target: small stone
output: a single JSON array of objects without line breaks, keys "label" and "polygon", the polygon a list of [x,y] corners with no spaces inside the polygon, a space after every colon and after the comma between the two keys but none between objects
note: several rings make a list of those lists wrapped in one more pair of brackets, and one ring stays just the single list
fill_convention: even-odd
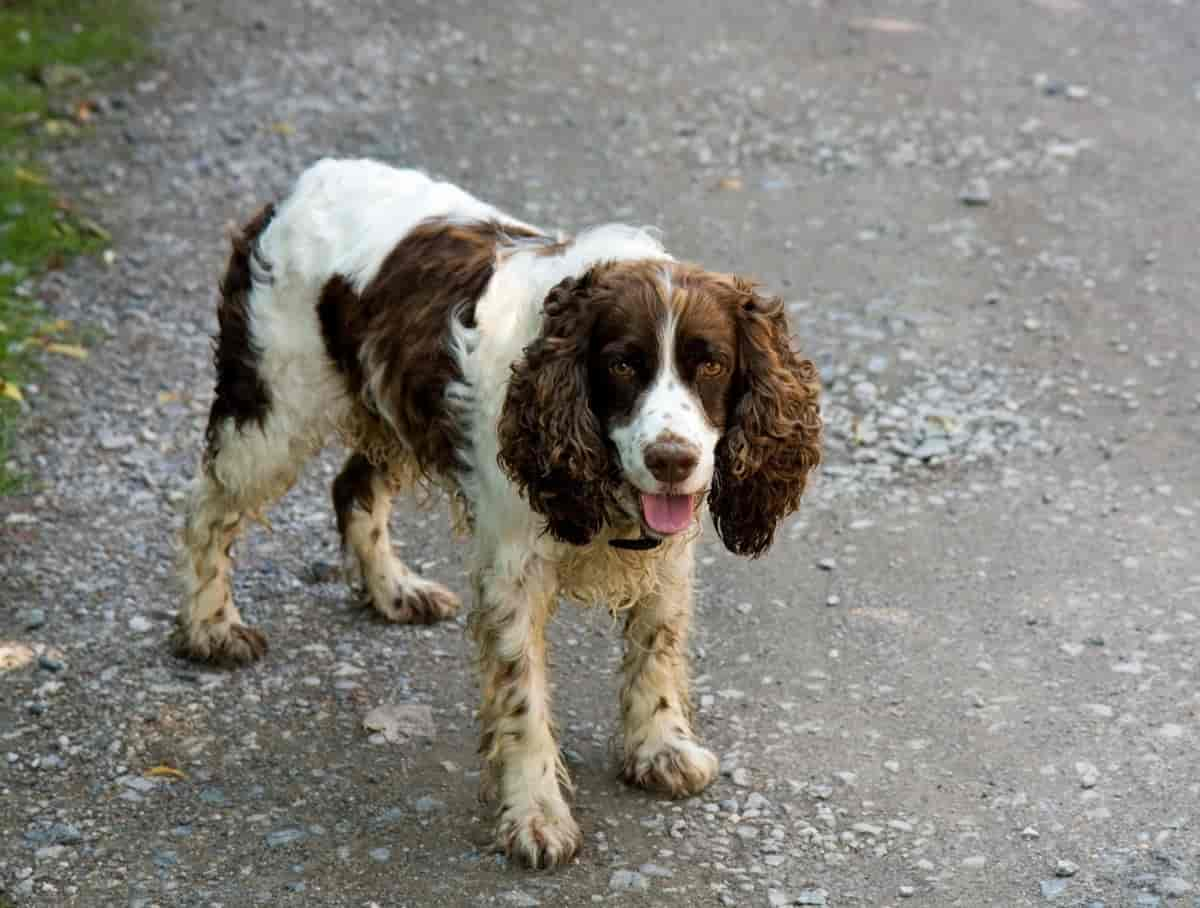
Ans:
[{"label": "small stone", "polygon": [[818,888],[816,889],[802,889],[797,895],[794,901],[794,905],[817,906],[823,906],[827,905],[828,897],[828,891]]},{"label": "small stone", "polygon": [[67,845],[79,844],[82,840],[82,835],[78,827],[68,823],[55,823],[50,827],[49,834],[49,840],[50,844]]},{"label": "small stone", "polygon": [[817,562],[817,567],[822,570],[833,572],[836,568],[836,560],[832,558],[824,558]]},{"label": "small stone", "polygon": [[303,830],[298,828],[286,828],[270,832],[265,836],[265,840],[268,847],[274,848],[283,847],[303,840],[307,837],[307,833]]},{"label": "small stone", "polygon": [[670,878],[674,876],[674,871],[653,863],[645,863],[639,868],[639,872],[648,877]]},{"label": "small stone", "polygon": [[136,633],[144,633],[150,631],[153,625],[148,619],[140,615],[136,615],[129,620],[129,629]]},{"label": "small stone", "polygon": [[762,812],[770,810],[770,803],[764,796],[757,792],[754,792],[749,795],[745,802],[745,811],[754,810]]},{"label": "small stone", "polygon": [[858,774],[848,771],[833,772],[833,778],[841,784],[847,787],[853,787],[856,783]]},{"label": "small stone", "polygon": [[541,904],[536,898],[520,890],[514,890],[500,894],[499,898],[505,904],[513,906],[517,908],[535,908]]},{"label": "small stone", "polygon": [[835,594],[832,594],[826,598],[826,606],[831,607],[835,607],[841,604],[841,597]]},{"label": "small stone", "polygon": [[440,800],[429,796],[423,796],[414,802],[414,807],[417,812],[422,814],[437,813],[444,812],[447,808],[446,802]]},{"label": "small stone", "polygon": [[964,205],[975,207],[988,205],[993,200],[989,182],[984,177],[977,177],[969,180],[965,185],[960,193],[959,198]]},{"label": "small stone", "polygon": [[1020,833],[1021,837],[1027,840],[1039,839],[1040,835],[1039,831],[1035,828],[1027,825]]},{"label": "small stone", "polygon": [[617,870],[611,875],[608,887],[610,891],[648,891],[650,883],[648,878],[639,872],[631,870]]},{"label": "small stone", "polygon": [[1085,789],[1090,789],[1095,787],[1099,781],[1100,775],[1099,771],[1095,765],[1086,761],[1080,761],[1075,764],[1076,771],[1079,778],[1081,787]]},{"label": "small stone", "polygon": [[1158,893],[1169,898],[1173,898],[1182,896],[1192,891],[1193,887],[1189,882],[1179,877],[1164,877],[1157,884],[1156,889]]},{"label": "small stone", "polygon": [[46,615],[44,610],[39,608],[30,608],[24,612],[21,619],[23,625],[26,630],[35,630],[45,625],[46,621]]},{"label": "small stone", "polygon": [[1067,879],[1058,878],[1054,879],[1040,881],[1040,887],[1041,895],[1047,899],[1054,899],[1066,892],[1068,885]]},{"label": "small stone", "polygon": [[903,885],[899,887],[898,893],[900,898],[909,898],[915,895],[915,887],[907,885]]},{"label": "small stone", "polygon": [[65,667],[65,663],[61,660],[44,654],[38,657],[38,667],[46,671],[54,673],[61,672]]},{"label": "small stone", "polygon": [[416,704],[409,704],[383,704],[372,709],[363,719],[363,725],[366,730],[382,732],[387,742],[396,743],[404,738],[421,737],[432,738],[435,734],[435,728],[431,706]]},{"label": "small stone", "polygon": [[1069,860],[1061,859],[1057,861],[1055,868],[1055,875],[1058,877],[1073,877],[1078,872],[1079,868],[1078,864]]},{"label": "small stone", "polygon": [[984,867],[988,861],[984,855],[973,855],[963,860],[963,866],[972,869],[978,869]]},{"label": "small stone", "polygon": [[747,788],[751,786],[752,782],[750,772],[744,768],[740,767],[733,770],[731,776],[733,783],[739,787]]},{"label": "small stone", "polygon": [[950,446],[946,440],[939,438],[932,438],[924,441],[913,451],[912,456],[918,460],[927,461],[936,457],[939,458],[944,457],[950,453]]},{"label": "small stone", "polygon": [[115,433],[109,430],[100,431],[98,438],[98,442],[101,449],[108,451],[118,451],[133,447],[136,441],[132,435]]},{"label": "small stone", "polygon": [[868,360],[866,365],[867,371],[873,374],[880,374],[888,369],[889,361],[888,357],[881,355],[873,355]]},{"label": "small stone", "polygon": [[388,863],[391,858],[391,849],[388,847],[377,847],[369,851],[368,854],[371,860],[377,863]]},{"label": "small stone", "polygon": [[206,787],[200,791],[199,798],[206,803],[216,805],[222,805],[226,803],[226,797],[224,793],[220,788],[212,787]]}]

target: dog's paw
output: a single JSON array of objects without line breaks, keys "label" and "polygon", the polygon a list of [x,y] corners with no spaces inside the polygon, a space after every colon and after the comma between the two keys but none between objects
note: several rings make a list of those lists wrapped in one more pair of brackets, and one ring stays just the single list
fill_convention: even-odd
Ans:
[{"label": "dog's paw", "polygon": [[564,865],[574,858],[581,844],[581,832],[565,803],[560,803],[548,809],[543,807],[509,808],[501,813],[496,835],[496,845],[511,861],[535,870],[550,869]]},{"label": "dog's paw", "polygon": [[373,590],[369,592],[370,605],[388,621],[405,624],[430,624],[453,617],[461,608],[461,601],[458,596],[443,586],[434,582],[409,576],[387,586],[386,590]]},{"label": "dog's paw", "polygon": [[705,789],[715,779],[719,769],[719,761],[714,753],[687,737],[679,736],[643,743],[626,754],[621,776],[629,784],[665,794],[672,798],[682,798],[694,795]]},{"label": "dog's paw", "polygon": [[193,661],[226,667],[233,667],[250,664],[262,658],[268,650],[267,640],[263,633],[251,626],[229,621],[190,624],[180,621],[171,635],[170,644],[176,655]]}]

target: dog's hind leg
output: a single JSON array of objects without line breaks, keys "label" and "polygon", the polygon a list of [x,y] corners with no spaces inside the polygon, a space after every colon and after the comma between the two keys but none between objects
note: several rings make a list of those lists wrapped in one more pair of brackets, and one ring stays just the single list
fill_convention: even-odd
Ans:
[{"label": "dog's hind leg", "polygon": [[[221,286],[221,299],[218,309],[219,335],[215,351],[216,393],[209,417],[204,458],[185,513],[180,571],[185,597],[171,642],[177,654],[201,661],[223,664],[244,664],[262,657],[267,647],[263,634],[244,624],[233,600],[230,583],[230,552],[247,516],[255,516],[290,487],[302,465],[319,445],[321,424],[314,415],[328,412],[321,381],[278,380],[292,366],[276,360],[272,345],[263,343],[257,329],[270,320],[273,289],[269,264],[263,261],[258,248],[259,238],[273,218],[273,207],[264,208],[233,240],[233,250]],[[310,333],[319,345],[319,335],[314,316]]]},{"label": "dog's hind leg", "polygon": [[412,573],[393,553],[389,536],[388,524],[393,494],[397,491],[386,472],[376,467],[361,453],[353,453],[332,486],[332,494],[338,527],[351,581],[358,580],[374,609],[387,620],[399,623],[431,623],[453,616],[460,607],[460,598],[443,586]]}]

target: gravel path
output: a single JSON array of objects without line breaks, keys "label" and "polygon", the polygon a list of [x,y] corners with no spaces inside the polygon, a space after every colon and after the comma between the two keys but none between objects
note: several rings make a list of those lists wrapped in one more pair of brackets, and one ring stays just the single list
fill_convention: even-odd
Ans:
[{"label": "gravel path", "polygon": [[[959,5],[912,2],[664,3],[651,18],[639,4],[431,2],[166,2],[154,68],[107,102],[96,142],[58,154],[51,165],[99,201],[114,235],[114,263],[78,262],[38,286],[52,311],[104,335],[86,362],[58,364],[36,392],[18,459],[40,482],[0,507],[0,888],[17,904],[66,906],[785,905],[1200,905],[1200,345],[1196,133],[1200,104],[1200,13],[1190,4],[1071,0]],[[331,451],[239,549],[238,601],[273,644],[263,665],[228,674],[173,660],[164,643],[176,606],[171,567],[178,506],[197,457],[211,391],[209,343],[226,226],[282,192],[307,162],[333,152],[426,167],[533,221],[570,228],[613,218],[660,225],[679,254],[760,276],[787,298],[796,329],[827,377],[831,456],[806,506],[765,561],[737,562],[708,538],[702,558],[695,651],[701,729],[722,757],[723,778],[700,798],[669,804],[617,784],[611,752],[619,639],[603,615],[566,609],[554,628],[559,711],[586,842],[578,864],[546,877],[514,870],[489,851],[491,813],[476,802],[475,690],[461,623],[425,628],[383,626],[359,611],[332,572],[336,543],[327,491],[339,456]],[[409,563],[467,592],[444,511],[399,507],[393,525]],[[395,740],[362,727],[371,708],[404,703],[415,723]]]}]

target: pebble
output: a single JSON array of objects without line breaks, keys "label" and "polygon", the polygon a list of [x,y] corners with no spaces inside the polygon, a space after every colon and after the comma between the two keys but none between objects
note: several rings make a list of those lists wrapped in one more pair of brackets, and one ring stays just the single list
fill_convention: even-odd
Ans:
[{"label": "pebble", "polygon": [[674,871],[653,863],[645,863],[639,867],[639,872],[648,877],[670,878],[674,876]]},{"label": "pebble", "polygon": [[447,803],[431,796],[423,796],[414,802],[414,807],[417,812],[423,814],[444,812],[447,808]]},{"label": "pebble", "polygon": [[960,193],[959,198],[964,205],[973,207],[989,205],[992,200],[991,188],[986,178],[976,177],[967,182]]},{"label": "pebble", "polygon": [[965,868],[978,869],[984,867],[987,861],[986,857],[982,855],[975,855],[965,858],[962,863]]},{"label": "pebble", "polygon": [[819,569],[832,572],[836,569],[836,560],[832,558],[824,558],[818,561],[817,566]]},{"label": "pebble", "polygon": [[133,436],[128,434],[116,433],[110,430],[103,430],[99,433],[98,440],[99,447],[106,451],[118,451],[133,447],[136,441]]},{"label": "pebble", "polygon": [[1044,880],[1040,882],[1040,887],[1041,895],[1047,899],[1054,899],[1066,892],[1068,885],[1067,879],[1057,878],[1056,879]]},{"label": "pebble", "polygon": [[136,615],[129,620],[129,628],[136,633],[144,633],[150,631],[153,625],[148,619],[140,615]]},{"label": "pebble", "polygon": [[1191,883],[1179,877],[1163,877],[1156,886],[1158,893],[1169,898],[1173,898],[1182,896],[1192,891],[1193,887]]},{"label": "pebble", "polygon": [[610,891],[649,891],[650,880],[640,872],[631,870],[617,870],[611,875],[608,887]]},{"label": "pebble", "polygon": [[752,783],[751,777],[749,771],[740,767],[733,770],[731,777],[734,784],[742,788],[750,787]]},{"label": "pebble", "polygon": [[391,849],[388,847],[377,847],[369,851],[368,854],[371,860],[377,863],[388,863],[391,859]]},{"label": "pebble", "polygon": [[61,660],[44,654],[38,657],[38,666],[42,669],[54,673],[61,672],[65,667],[65,663]]},{"label": "pebble", "polygon": [[541,905],[540,901],[527,893],[520,890],[512,890],[508,892],[500,894],[499,898],[503,903],[520,908],[534,908]]},{"label": "pebble", "polygon": [[797,893],[794,902],[795,905],[815,906],[823,906],[827,905],[828,899],[828,893],[825,889],[817,888],[815,889],[804,889]]},{"label": "pebble", "polygon": [[898,893],[900,898],[909,898],[915,895],[915,887],[907,885],[903,885],[899,887]]},{"label": "pebble", "polygon": [[35,630],[40,628],[46,624],[46,614],[44,610],[40,608],[30,608],[23,612],[20,620],[26,630]]},{"label": "pebble", "polygon": [[1061,859],[1057,861],[1055,868],[1055,875],[1058,877],[1071,877],[1075,876],[1079,869],[1079,865],[1072,861]]},{"label": "pebble", "polygon": [[1100,774],[1098,768],[1092,763],[1085,761],[1080,761],[1075,764],[1076,771],[1079,778],[1081,787],[1085,789],[1090,789],[1095,787],[1100,779]]},{"label": "pebble", "polygon": [[268,847],[274,848],[283,847],[303,840],[307,837],[307,833],[303,830],[298,828],[284,828],[267,833],[265,840]]}]

